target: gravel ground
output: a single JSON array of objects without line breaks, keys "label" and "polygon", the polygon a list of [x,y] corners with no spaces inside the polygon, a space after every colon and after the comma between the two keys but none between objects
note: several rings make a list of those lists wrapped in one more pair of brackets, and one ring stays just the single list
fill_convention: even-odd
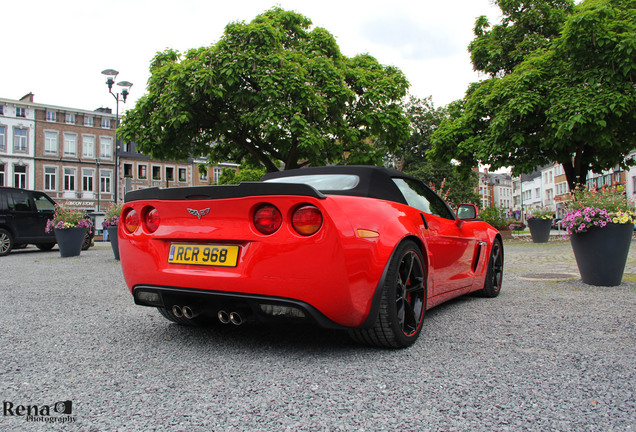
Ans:
[{"label": "gravel ground", "polygon": [[[0,259],[1,286],[0,321],[1,337],[0,380],[4,411],[0,421],[0,431],[316,431],[631,431],[636,429],[635,385],[636,381],[636,245],[632,245],[623,285],[611,288],[591,287],[566,274],[577,272],[568,242],[552,242],[544,245],[516,242],[505,242],[506,271],[501,295],[495,299],[463,297],[429,311],[420,340],[410,349],[394,351],[357,346],[344,333],[308,327],[252,326],[198,329],[181,327],[168,322],[152,309],[134,305],[108,243],[99,243],[78,258],[60,258],[57,250],[42,253],[31,247]],[[72,401],[70,416],[54,412],[46,419],[69,420],[67,424],[28,421],[25,416],[10,415],[21,405],[41,408],[59,401]]]}]

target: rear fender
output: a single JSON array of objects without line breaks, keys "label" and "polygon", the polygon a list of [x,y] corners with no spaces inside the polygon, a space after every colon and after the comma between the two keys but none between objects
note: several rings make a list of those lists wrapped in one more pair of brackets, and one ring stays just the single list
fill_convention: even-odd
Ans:
[{"label": "rear fender", "polygon": [[427,277],[425,283],[425,299],[424,310],[427,310],[428,292],[428,259],[424,249],[422,241],[417,236],[407,236],[400,243],[396,245],[388,260],[374,293],[369,313],[366,319],[358,328],[371,328],[374,326],[378,316],[381,299],[386,281],[390,265],[393,261],[395,255],[401,244],[408,240],[412,240],[420,247],[420,251],[424,259],[424,264]]}]

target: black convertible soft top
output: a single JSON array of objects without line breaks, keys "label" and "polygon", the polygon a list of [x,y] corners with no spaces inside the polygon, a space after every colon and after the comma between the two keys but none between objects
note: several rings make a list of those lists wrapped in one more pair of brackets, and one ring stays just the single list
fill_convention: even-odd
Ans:
[{"label": "black convertible soft top", "polygon": [[367,197],[381,199],[406,204],[404,197],[396,185],[391,178],[400,178],[411,179],[419,182],[420,181],[397,170],[375,166],[328,166],[326,167],[314,167],[283,171],[274,173],[269,173],[262,177],[262,181],[286,177],[314,175],[345,174],[356,175],[359,179],[358,184],[351,189],[343,190],[320,190],[320,192],[328,195],[332,194],[341,195]]},{"label": "black convertible soft top", "polygon": [[[328,195],[341,195],[367,197],[380,199],[407,204],[404,197],[391,178],[400,178],[418,180],[397,170],[374,166],[329,166],[325,167],[313,167],[269,173],[262,177],[261,182],[246,182],[236,185],[203,186],[178,188],[150,188],[129,192],[125,198],[126,202],[138,200],[158,199],[165,200],[188,200],[234,198],[249,196],[270,195],[297,195],[310,196],[323,199]],[[267,180],[310,175],[330,175],[328,174],[355,175],[358,179],[357,184],[352,188],[344,190],[317,190],[309,185],[298,183],[268,183]]]}]

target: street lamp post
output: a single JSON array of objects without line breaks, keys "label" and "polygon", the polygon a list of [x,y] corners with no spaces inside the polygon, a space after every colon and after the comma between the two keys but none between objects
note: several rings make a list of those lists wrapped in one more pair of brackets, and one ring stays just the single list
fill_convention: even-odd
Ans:
[{"label": "street lamp post", "polygon": [[114,202],[118,203],[119,177],[119,159],[118,155],[120,146],[119,143],[117,129],[119,126],[119,104],[120,100],[125,103],[129,93],[129,91],[133,84],[128,81],[121,81],[116,84],[122,88],[121,91],[116,93],[112,92],[112,87],[119,72],[113,69],[107,69],[101,72],[107,77],[106,83],[110,94],[116,99],[116,104],[115,145],[115,166],[116,170],[115,175],[115,187]]},{"label": "street lamp post", "polygon": [[96,158],[97,176],[97,186],[96,184],[97,190],[97,207],[96,211],[99,212],[100,210],[100,190],[101,186],[100,169],[100,158],[98,157]]}]

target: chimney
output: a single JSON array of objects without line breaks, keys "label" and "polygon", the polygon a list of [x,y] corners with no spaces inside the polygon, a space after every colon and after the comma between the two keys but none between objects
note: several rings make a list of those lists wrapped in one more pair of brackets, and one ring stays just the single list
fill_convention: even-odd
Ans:
[{"label": "chimney", "polygon": [[23,96],[20,100],[20,101],[33,103],[34,95],[32,92],[29,92],[29,93]]}]

